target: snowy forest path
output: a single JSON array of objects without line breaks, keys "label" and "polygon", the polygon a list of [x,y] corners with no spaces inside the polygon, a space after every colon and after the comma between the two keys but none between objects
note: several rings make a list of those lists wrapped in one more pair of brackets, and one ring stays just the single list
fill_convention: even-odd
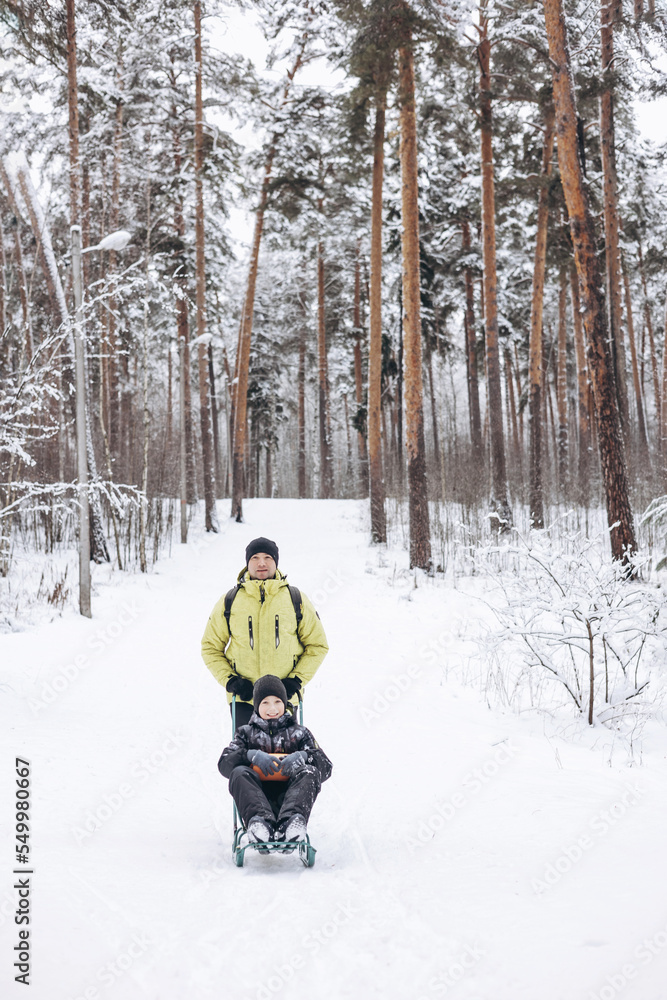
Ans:
[{"label": "snowy forest path", "polygon": [[[663,996],[667,951],[660,948],[667,915],[656,887],[665,883],[665,756],[657,746],[645,754],[645,767],[630,769],[587,744],[545,737],[541,722],[490,712],[475,692],[447,678],[447,667],[471,653],[461,637],[466,620],[480,616],[472,582],[457,586],[421,577],[416,589],[404,550],[370,546],[367,504],[355,501],[249,500],[244,504],[245,524],[222,518],[220,535],[194,535],[146,576],[117,575],[94,595],[92,622],[71,614],[37,630],[1,637],[4,652],[2,714],[7,753],[31,760],[33,796],[34,928],[34,999],[39,1000],[179,1000],[372,998],[410,1000],[448,994],[464,1000],[571,1000],[598,990],[629,961],[638,971],[622,992],[626,1000],[651,1000]],[[200,637],[213,604],[236,580],[247,541],[262,533],[280,546],[280,569],[315,602],[326,629],[331,651],[306,693],[304,720],[332,759],[335,769],[315,805],[309,829],[318,856],[314,869],[304,869],[295,856],[247,854],[245,868],[235,869],[231,854],[231,799],[215,765],[232,729],[225,697],[199,658]],[[6,956],[15,942],[13,877],[4,865],[0,890],[0,936]],[[655,941],[656,954],[648,960],[635,953],[645,939]],[[13,774],[5,767],[0,792],[10,803]],[[3,833],[2,858],[13,857]]]}]

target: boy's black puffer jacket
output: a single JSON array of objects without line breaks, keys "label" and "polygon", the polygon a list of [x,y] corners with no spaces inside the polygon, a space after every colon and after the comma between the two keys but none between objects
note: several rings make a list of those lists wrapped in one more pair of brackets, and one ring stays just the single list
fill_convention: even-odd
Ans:
[{"label": "boy's black puffer jacket", "polygon": [[320,748],[312,733],[306,728],[298,724],[291,712],[287,712],[277,719],[264,720],[256,713],[252,714],[248,724],[239,728],[229,746],[225,748],[218,763],[218,768],[224,777],[229,778],[234,768],[240,765],[248,765],[247,750],[257,749],[270,753],[290,753],[304,749],[308,755],[307,763],[315,766],[319,772],[321,781],[325,781],[332,773],[332,763],[324,752]]}]

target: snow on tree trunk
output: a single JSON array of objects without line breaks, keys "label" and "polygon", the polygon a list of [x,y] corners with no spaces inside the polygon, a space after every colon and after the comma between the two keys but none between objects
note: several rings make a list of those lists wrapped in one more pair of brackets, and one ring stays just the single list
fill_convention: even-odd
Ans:
[{"label": "snow on tree trunk", "polygon": [[208,345],[206,335],[206,296],[204,208],[203,199],[203,120],[202,73],[201,0],[194,1],[196,91],[195,96],[195,139],[194,143],[195,163],[196,295],[200,416],[205,506],[205,531],[218,532],[214,473],[213,442],[212,436],[208,361]]},{"label": "snow on tree trunk", "polygon": [[649,344],[654,392],[654,396],[656,415],[656,422],[658,430],[658,439],[660,440],[660,430],[661,396],[659,366],[658,361],[650,306],[646,280],[641,242],[638,242],[638,249],[639,267],[644,299],[644,312],[646,328],[649,336]]},{"label": "snow on tree trunk", "polygon": [[[326,329],[325,292],[325,271],[323,242],[319,239],[317,247],[318,337],[318,398],[320,461],[320,498],[331,499],[333,484],[333,476],[331,446],[329,402],[328,367]],[[319,203],[320,213],[322,210],[322,199]]]},{"label": "snow on tree trunk", "polygon": [[[106,311],[107,321],[108,358],[107,362],[108,432],[111,450],[116,446],[120,421],[120,408],[118,366],[118,349],[116,323],[116,306],[115,289],[117,266],[117,251],[109,250],[108,275],[110,293],[109,306]],[[122,137],[124,104],[121,96],[116,105],[114,116],[113,161],[110,219],[110,231],[117,232],[120,224],[120,188],[122,153]],[[122,47],[119,51],[116,79],[117,86],[121,95],[123,90]]]},{"label": "snow on tree trunk", "polygon": [[301,314],[301,319],[299,331],[299,344],[297,386],[298,397],[297,406],[298,413],[297,442],[298,453],[297,458],[298,492],[299,498],[305,498],[307,494],[306,461],[305,393],[306,375],[307,320],[306,300],[305,291],[301,288],[298,295]]},{"label": "snow on tree trunk", "polygon": [[382,458],[381,420],[382,340],[382,243],[383,215],[382,210],[383,188],[386,91],[380,91],[376,97],[373,154],[370,274],[370,328],[368,394],[368,426],[369,486],[371,525],[371,537],[375,543],[386,543],[385,487]]},{"label": "snow on tree trunk", "polygon": [[[464,274],[466,304],[464,316],[466,364],[469,412],[470,434],[475,460],[480,461],[482,454],[482,438],[477,361],[476,323],[475,319],[474,292],[472,273],[470,267],[465,267]],[[462,233],[462,248],[465,253],[471,250],[470,227],[468,220],[464,219],[461,225]]]},{"label": "snow on tree trunk", "polygon": [[[69,314],[52,244],[50,232],[26,164],[20,164],[17,169],[17,175],[22,196],[26,206],[42,263],[50,298],[57,313],[60,325],[67,329],[69,322]],[[75,356],[71,330],[68,336],[68,344],[72,358]]]},{"label": "snow on tree trunk", "polygon": [[68,105],[69,115],[68,124],[69,146],[70,204],[70,225],[80,224],[81,213],[79,146],[79,122],[78,99],[75,0],[66,0],[67,67],[68,85]]},{"label": "snow on tree trunk", "polygon": [[504,353],[506,390],[507,398],[508,421],[509,425],[508,430],[508,436],[511,431],[513,446],[513,456],[516,467],[520,474],[522,465],[518,418],[513,376],[513,367],[509,347],[505,347]]},{"label": "snow on tree trunk", "polygon": [[[354,328],[354,362],[355,384],[355,397],[358,418],[363,410],[363,375],[361,341],[363,333],[361,321],[361,262],[359,240],[356,249],[355,263],[354,310],[353,324]],[[360,472],[359,476],[362,488],[368,478],[368,461],[365,435],[361,429],[357,429],[357,436],[359,467]]]},{"label": "snow on tree trunk", "polygon": [[13,228],[14,236],[15,264],[18,272],[17,279],[23,322],[23,337],[25,364],[29,363],[33,355],[33,345],[32,324],[28,286],[21,243],[18,221],[20,217],[12,182],[2,159],[0,157],[0,175],[4,184],[7,196],[7,200],[10,210],[16,218],[16,224]]},{"label": "snow on tree trunk", "polygon": [[660,448],[665,486],[667,489],[667,297],[666,295],[663,325],[663,346],[662,369],[661,403],[660,420]]},{"label": "snow on tree trunk", "polygon": [[[180,370],[183,383],[183,404],[180,416],[182,427],[181,432],[185,438],[186,463],[185,468],[185,493],[188,505],[197,501],[195,454],[192,420],[190,336],[189,331],[188,300],[188,274],[184,243],[185,235],[185,225],[182,195],[180,191],[174,205],[174,225],[179,247],[174,272],[177,332],[181,362]],[[174,167],[176,176],[180,178],[182,167],[182,156],[180,138],[177,131],[174,131]]]},{"label": "snow on tree trunk", "polygon": [[626,267],[621,255],[621,264],[624,286],[626,315],[627,319],[628,341],[630,349],[634,391],[636,399],[639,442],[639,455],[642,471],[647,472],[650,466],[648,439],[644,411],[643,396],[638,364],[634,327],[630,286]]},{"label": "snow on tree trunk", "polygon": [[[60,324],[66,332],[69,357],[64,375],[67,381],[70,404],[73,413],[75,399],[71,361],[74,357],[74,345],[72,328],[62,285],[52,244],[50,232],[26,165],[21,163],[17,169],[20,188],[27,208],[34,234],[39,250],[47,283],[60,320]],[[91,558],[96,562],[109,561],[109,557],[103,525],[101,506],[98,493],[92,490],[90,500],[91,534]],[[86,448],[88,460],[90,482],[94,483],[98,478],[96,460],[92,440],[89,411],[87,406],[86,411]]]}]

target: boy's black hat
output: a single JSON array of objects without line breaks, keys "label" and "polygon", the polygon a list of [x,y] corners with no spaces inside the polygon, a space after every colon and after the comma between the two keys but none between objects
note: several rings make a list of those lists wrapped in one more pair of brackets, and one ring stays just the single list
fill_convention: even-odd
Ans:
[{"label": "boy's black hat", "polygon": [[273,541],[264,537],[258,537],[250,542],[246,548],[246,567],[251,557],[256,554],[261,553],[265,553],[273,558],[277,566],[278,564],[279,552],[277,544]]},{"label": "boy's black hat", "polygon": [[285,687],[282,681],[276,675],[268,674],[261,677],[255,682],[253,690],[253,701],[254,711],[258,714],[258,707],[262,700],[267,697],[272,695],[281,699],[287,711],[288,698]]}]

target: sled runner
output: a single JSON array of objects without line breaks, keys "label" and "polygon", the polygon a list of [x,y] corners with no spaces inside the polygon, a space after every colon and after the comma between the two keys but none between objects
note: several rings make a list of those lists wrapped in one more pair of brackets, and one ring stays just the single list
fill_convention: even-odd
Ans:
[{"label": "sled runner", "polygon": [[[304,839],[289,842],[281,841],[266,841],[256,842],[247,840],[242,844],[242,840],[247,833],[234,801],[233,811],[234,834],[232,848],[232,853],[237,867],[243,867],[246,850],[251,849],[264,853],[292,853],[297,852],[301,860],[306,867],[312,867],[315,862],[316,849],[311,845],[309,837],[306,832]],[[232,698],[232,736],[236,731],[236,694]],[[303,726],[303,701],[299,696],[299,723]],[[275,778],[268,779],[260,772],[263,780],[275,780]],[[275,754],[275,756],[284,756],[284,754]]]}]

